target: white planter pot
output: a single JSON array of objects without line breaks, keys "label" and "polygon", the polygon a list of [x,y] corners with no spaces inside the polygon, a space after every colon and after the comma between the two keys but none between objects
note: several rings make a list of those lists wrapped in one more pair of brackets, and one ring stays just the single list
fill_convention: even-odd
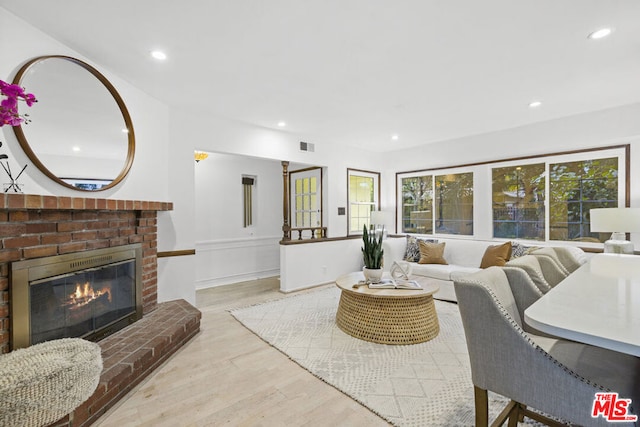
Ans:
[{"label": "white planter pot", "polygon": [[375,269],[370,269],[366,267],[363,267],[363,273],[366,280],[371,283],[379,283],[381,280],[383,272],[383,268]]}]

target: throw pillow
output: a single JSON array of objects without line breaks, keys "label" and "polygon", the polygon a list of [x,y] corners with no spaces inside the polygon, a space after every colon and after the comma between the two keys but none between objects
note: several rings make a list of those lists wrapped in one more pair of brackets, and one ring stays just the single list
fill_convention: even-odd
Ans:
[{"label": "throw pillow", "polygon": [[418,242],[416,237],[407,235],[406,238],[407,242],[406,243],[406,249],[404,257],[405,261],[415,262],[417,257],[419,260],[419,249]]},{"label": "throw pillow", "polygon": [[542,248],[538,246],[527,246],[517,242],[511,242],[512,244],[512,250],[511,259],[513,259],[521,257],[530,254],[536,250]]},{"label": "throw pillow", "polygon": [[434,243],[437,243],[438,241],[434,239],[422,239],[407,235],[406,237],[407,241],[405,254],[403,260],[413,262],[418,262],[420,258],[420,253],[418,241],[422,241]]},{"label": "throw pillow", "polygon": [[418,244],[419,244],[420,258],[418,262],[420,264],[441,264],[448,265],[447,261],[444,259],[443,255],[445,247],[445,242],[439,243],[430,243],[419,239]]},{"label": "throw pillow", "polygon": [[512,244],[512,252],[511,259],[513,259],[521,257],[527,254],[530,247],[527,246],[517,242],[511,242]]},{"label": "throw pillow", "polygon": [[512,242],[505,242],[504,244],[491,246],[487,247],[483,256],[481,263],[480,268],[487,268],[493,266],[504,266],[511,256],[512,252]]}]

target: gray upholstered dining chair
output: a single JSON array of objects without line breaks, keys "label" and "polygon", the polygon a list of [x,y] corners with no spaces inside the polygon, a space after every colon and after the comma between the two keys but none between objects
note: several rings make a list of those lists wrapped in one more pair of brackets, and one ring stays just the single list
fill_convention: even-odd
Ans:
[{"label": "gray upholstered dining chair", "polygon": [[568,276],[548,257],[543,256],[537,257],[534,255],[526,255],[506,262],[506,266],[521,268],[527,272],[535,284],[544,294]]},{"label": "gray upholstered dining chair", "polygon": [[[507,270],[499,267],[491,267],[482,271],[457,279],[454,284],[465,333],[470,360],[475,397],[476,426],[488,426],[488,390],[511,400],[493,425],[501,425],[507,418],[512,426],[523,416],[551,425],[562,425],[553,420],[587,426],[604,426],[611,425],[602,417],[595,418],[591,417],[595,392],[617,392],[621,398],[632,399],[630,413],[638,416],[640,403],[640,358],[576,342],[540,336],[524,332],[522,319],[509,283]],[[628,422],[619,425],[636,426],[640,424]]]},{"label": "gray upholstered dining chair", "polygon": [[[506,275],[512,292],[518,313],[521,319],[524,319],[524,311],[532,304],[544,295],[543,294],[523,268],[502,266],[502,268]],[[541,333],[525,324],[523,324],[525,331],[530,332]]]},{"label": "gray upholstered dining chair", "polygon": [[552,247],[561,264],[562,264],[570,274],[584,264],[587,260],[584,251],[578,248],[574,247]]},{"label": "gray upholstered dining chair", "polygon": [[570,274],[570,271],[563,265],[558,256],[557,253],[553,247],[543,247],[537,249],[530,252],[530,254],[535,256],[539,258],[542,257],[546,257],[551,260],[551,261],[560,271],[566,275]]}]

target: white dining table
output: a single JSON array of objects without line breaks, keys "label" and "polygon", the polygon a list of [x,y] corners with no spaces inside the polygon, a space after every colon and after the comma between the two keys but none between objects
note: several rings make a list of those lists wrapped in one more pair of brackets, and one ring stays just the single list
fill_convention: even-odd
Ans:
[{"label": "white dining table", "polygon": [[581,266],[524,311],[525,322],[534,328],[552,335],[633,355],[640,357],[640,256],[619,254],[596,254],[590,258],[589,262]]}]

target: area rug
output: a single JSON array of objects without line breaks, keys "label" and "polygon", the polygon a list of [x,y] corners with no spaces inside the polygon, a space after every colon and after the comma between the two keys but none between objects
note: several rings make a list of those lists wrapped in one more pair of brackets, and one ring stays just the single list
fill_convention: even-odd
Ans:
[{"label": "area rug", "polygon": [[[398,426],[473,426],[475,418],[472,382],[464,333],[457,304],[435,300],[441,331],[435,339],[425,343],[401,346],[370,343],[347,335],[336,326],[335,317],[341,291],[336,286],[320,290],[240,309],[230,310],[231,314],[251,331],[317,377],[353,398],[392,424]],[[503,397],[490,394],[490,413],[494,419],[507,402]]]}]

